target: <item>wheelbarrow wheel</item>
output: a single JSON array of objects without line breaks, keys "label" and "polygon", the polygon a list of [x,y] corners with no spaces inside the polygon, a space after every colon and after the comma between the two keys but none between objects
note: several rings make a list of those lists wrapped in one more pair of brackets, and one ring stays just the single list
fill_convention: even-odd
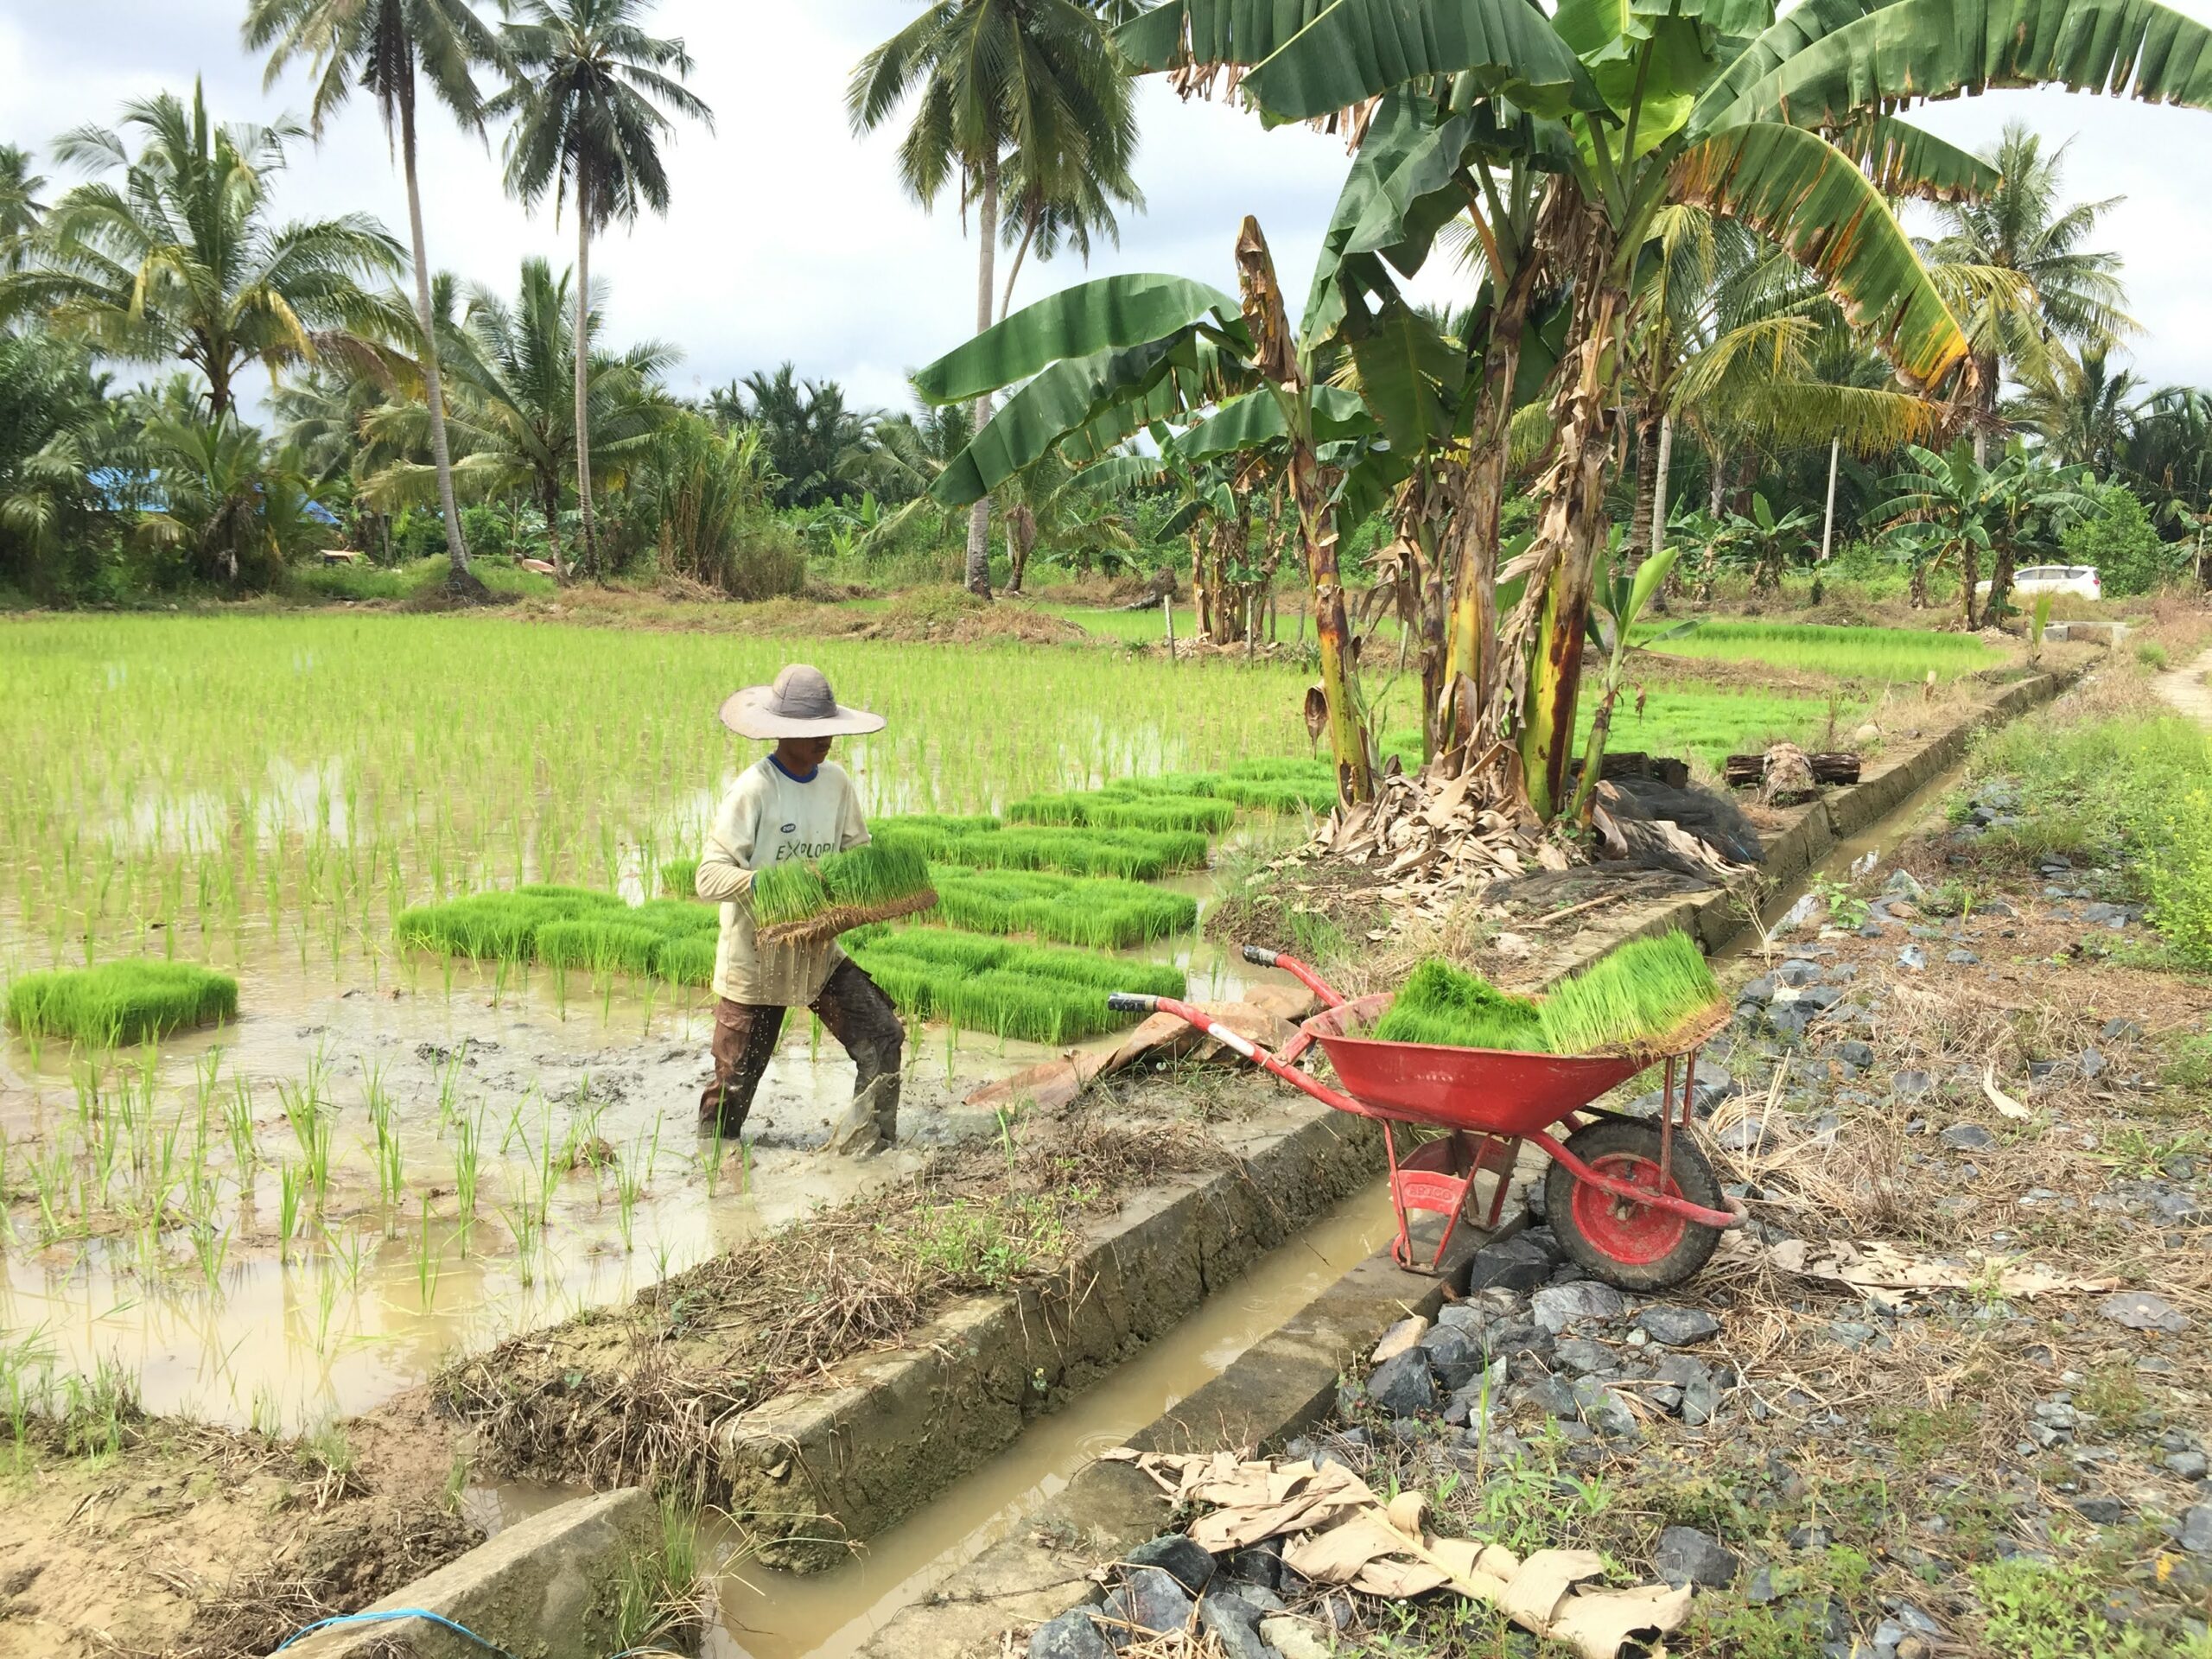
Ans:
[{"label": "wheelbarrow wheel", "polygon": [[[1719,1230],[1658,1208],[1622,1200],[1577,1179],[1566,1165],[1554,1160],[1545,1186],[1548,1218],[1560,1243],[1577,1265],[1604,1281],[1627,1291],[1643,1292],[1679,1285],[1702,1268],[1718,1245]],[[1586,1127],[1566,1141],[1567,1149],[1599,1173],[1654,1192],[1660,1191],[1661,1133],[1656,1124],[1607,1120]],[[1726,1209],[1717,1178],[1706,1157],[1688,1135],[1678,1131],[1672,1139],[1669,1192],[1704,1208]]]}]

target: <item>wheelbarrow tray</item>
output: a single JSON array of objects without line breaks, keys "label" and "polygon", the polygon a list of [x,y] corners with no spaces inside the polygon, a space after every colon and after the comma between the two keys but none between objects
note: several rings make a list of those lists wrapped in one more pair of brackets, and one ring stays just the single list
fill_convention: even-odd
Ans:
[{"label": "wheelbarrow tray", "polygon": [[1356,999],[1304,1020],[1301,1029],[1324,1049],[1347,1093],[1375,1116],[1414,1124],[1516,1137],[1529,1137],[1595,1100],[1652,1064],[1645,1056],[1569,1056],[1376,1040],[1366,1035],[1393,999],[1386,994]]}]

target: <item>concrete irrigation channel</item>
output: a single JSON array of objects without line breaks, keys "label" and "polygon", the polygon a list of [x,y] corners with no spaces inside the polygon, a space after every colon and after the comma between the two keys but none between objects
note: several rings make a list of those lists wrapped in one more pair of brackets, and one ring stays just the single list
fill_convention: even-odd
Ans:
[{"label": "concrete irrigation channel", "polygon": [[[1072,1272],[1047,1284],[956,1303],[896,1349],[841,1365],[824,1386],[781,1396],[718,1433],[719,1497],[742,1524],[750,1557],[733,1563],[708,1651],[735,1659],[954,1654],[1086,1599],[1090,1564],[1159,1531],[1166,1518],[1155,1488],[1128,1465],[1095,1460],[1110,1445],[1181,1451],[1277,1442],[1330,1411],[1342,1366],[1408,1313],[1427,1313],[1464,1287],[1465,1263],[1492,1237],[1464,1227],[1439,1275],[1407,1274],[1372,1247],[1389,1230],[1370,1126],[1309,1107],[1301,1098],[1246,1135],[1224,1170],[1135,1196],[1089,1241]],[[2043,673],[1995,690],[1958,721],[1893,746],[1855,784],[1792,810],[1767,835],[1763,899],[1719,890],[1615,906],[1547,952],[1534,979],[1548,983],[1633,938],[1683,929],[1716,952],[1730,945],[1753,912],[1784,909],[1811,872],[1895,837],[1956,771],[1976,730],[2013,719],[2056,694],[2073,676]],[[532,1543],[505,1535],[387,1603],[447,1612],[479,1558],[511,1577],[534,1549],[566,1551],[568,1576],[605,1574],[607,1562],[574,1560],[576,1534],[562,1517],[613,1514],[603,1495],[561,1503],[523,1524]],[[513,1650],[567,1654],[544,1614],[503,1603],[519,1626],[482,1632]],[[310,1659],[346,1651],[335,1632],[298,1647]],[[1500,1233],[1517,1230],[1522,1214],[1509,1205]],[[603,1528],[604,1552],[628,1547]],[[427,1632],[420,1654],[445,1652]]]}]

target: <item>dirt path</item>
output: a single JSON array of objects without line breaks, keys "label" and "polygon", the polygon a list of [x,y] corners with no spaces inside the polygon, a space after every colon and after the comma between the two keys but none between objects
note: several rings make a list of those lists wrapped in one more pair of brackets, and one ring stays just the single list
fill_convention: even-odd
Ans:
[{"label": "dirt path", "polygon": [[2161,700],[2205,725],[2212,727],[2212,685],[2208,685],[2206,676],[2212,673],[2212,651],[2208,651],[2190,663],[2156,677],[2152,687]]}]

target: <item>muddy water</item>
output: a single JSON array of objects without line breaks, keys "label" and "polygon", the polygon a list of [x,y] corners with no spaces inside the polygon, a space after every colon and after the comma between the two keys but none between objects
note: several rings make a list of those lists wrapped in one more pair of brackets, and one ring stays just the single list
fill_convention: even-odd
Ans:
[{"label": "muddy water", "polygon": [[[928,1147],[985,1130],[957,1103],[976,1084],[1033,1063],[1048,1051],[969,1032],[949,1052],[942,1028],[914,1033],[902,1148],[888,1158],[852,1161],[814,1150],[850,1098],[851,1065],[804,1013],[789,1020],[741,1152],[696,1137],[696,1100],[705,1075],[706,1004],[695,994],[633,995],[627,982],[556,996],[543,972],[518,986],[461,967],[448,988],[440,964],[373,991],[365,962],[308,967],[270,953],[240,965],[242,1020],[123,1058],[87,1103],[65,1051],[0,1043],[0,1114],[13,1237],[0,1252],[0,1342],[41,1352],[59,1376],[111,1365],[137,1378],[148,1408],[296,1427],[374,1406],[456,1351],[588,1306],[610,1304],[733,1243],[866,1192],[912,1166]],[[150,1157],[175,1171],[167,1183],[136,1170],[127,1147],[88,1236],[45,1237],[33,1167],[49,1146],[82,1147],[121,1109],[149,1123]],[[310,1089],[333,1122],[330,1183],[320,1219],[304,1200],[289,1245],[283,1241],[283,1187],[306,1164],[284,1105]],[[389,1099],[404,1191],[385,1205],[373,1173],[372,1091]],[[478,1142],[478,1198],[467,1225],[456,1190],[469,1137]],[[224,1118],[250,1116],[257,1160],[243,1179]],[[119,1100],[150,1057],[152,1108]],[[211,1174],[201,1211],[188,1219],[193,1166]],[[575,1154],[595,1142],[613,1160],[595,1167]]]},{"label": "muddy water", "polygon": [[[1878,870],[1891,861],[1894,852],[1918,830],[1965,779],[1967,766],[1962,763],[1942,771],[1868,830],[1838,841],[1809,872],[1783,886],[1761,906],[1761,924],[1772,930],[1811,889],[1815,877],[1838,881],[1849,880],[1852,868],[1872,854],[1874,862],[1868,868]],[[1745,927],[1716,954],[1722,958],[1741,956],[1758,950],[1758,931]]]},{"label": "muddy water", "polygon": [[[1273,1252],[1140,1355],[1056,1414],[1033,1423],[1015,1445],[829,1573],[780,1574],[737,1559],[726,1568],[719,1586],[719,1623],[703,1649],[709,1659],[837,1659],[853,1653],[898,1611],[923,1599],[961,1567],[1013,1532],[1029,1511],[1062,1490],[1076,1470],[1174,1407],[1388,1240],[1393,1226],[1386,1191],[1379,1183],[1357,1194],[1295,1240]],[[517,1512],[537,1499],[525,1491],[501,1500]]]},{"label": "muddy water", "polygon": [[[967,1031],[950,1046],[943,1027],[912,1033],[899,1153],[855,1163],[818,1151],[850,1096],[851,1067],[803,1012],[789,1019],[741,1151],[700,1141],[694,1128],[709,1023],[705,994],[576,975],[557,986],[543,969],[518,980],[493,969],[343,950],[336,959],[249,929],[227,964],[241,981],[239,1023],[119,1058],[99,1080],[99,1095],[85,1095],[82,1065],[59,1046],[0,1040],[0,1348],[30,1348],[60,1376],[105,1366],[137,1379],[145,1406],[218,1421],[294,1427],[369,1409],[455,1354],[588,1306],[618,1304],[669,1274],[760,1231],[862,1193],[912,1168],[929,1147],[997,1132],[987,1118],[961,1107],[977,1085],[1046,1058],[1052,1051]],[[143,1065],[151,1064],[150,1103],[120,1105],[146,1127],[136,1160],[126,1147],[105,1200],[92,1205],[91,1237],[66,1217],[59,1237],[42,1222],[37,1166],[60,1147],[81,1167]],[[332,1173],[319,1217],[305,1202],[284,1240],[284,1187],[308,1160],[285,1106],[311,1094],[332,1122]],[[1227,999],[1256,979],[1287,976],[1256,969],[1192,934],[1155,942],[1130,955],[1184,966],[1194,995]],[[372,1096],[388,1100],[401,1171],[399,1198],[386,1204],[376,1176]],[[255,1162],[242,1171],[225,1119],[250,1119]],[[0,960],[35,959],[30,941],[0,918]],[[466,1141],[477,1143],[478,1195],[470,1212],[460,1198]],[[1202,873],[1175,884],[1205,903],[1213,880]]]}]

